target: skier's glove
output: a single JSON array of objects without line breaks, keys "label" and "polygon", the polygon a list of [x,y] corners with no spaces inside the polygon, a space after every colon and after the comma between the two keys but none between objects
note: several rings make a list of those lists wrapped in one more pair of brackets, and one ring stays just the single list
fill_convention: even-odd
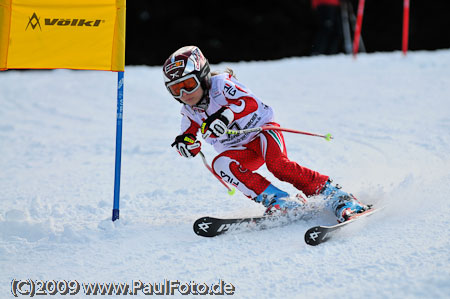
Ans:
[{"label": "skier's glove", "polygon": [[187,158],[192,158],[196,156],[200,151],[201,149],[201,145],[200,141],[197,141],[195,136],[192,134],[183,134],[176,137],[174,142],[171,145],[172,147],[176,146],[176,148],[180,155]]},{"label": "skier's glove", "polygon": [[202,124],[201,129],[202,137],[205,139],[209,137],[213,138],[217,138],[225,134],[228,130],[228,126],[234,119],[234,115],[232,111],[226,107],[222,107],[222,108],[207,118]]}]

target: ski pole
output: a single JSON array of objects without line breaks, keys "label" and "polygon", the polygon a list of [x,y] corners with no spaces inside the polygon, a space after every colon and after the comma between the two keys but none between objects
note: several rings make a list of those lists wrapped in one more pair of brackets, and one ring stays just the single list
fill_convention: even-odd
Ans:
[{"label": "ski pole", "polygon": [[200,151],[199,153],[202,158],[204,164],[207,169],[228,189],[228,194],[230,195],[234,195],[235,191],[235,188],[233,187],[228,186],[228,184],[221,178],[215,173],[211,167],[207,162],[204,154]]},{"label": "ski pole", "polygon": [[334,137],[329,133],[325,135],[318,134],[306,132],[292,129],[278,127],[276,126],[272,126],[266,125],[268,126],[257,127],[248,129],[238,130],[229,130],[228,129],[227,134],[244,134],[252,132],[257,132],[269,130],[275,130],[293,133],[319,137],[326,139],[324,140],[330,141]]}]

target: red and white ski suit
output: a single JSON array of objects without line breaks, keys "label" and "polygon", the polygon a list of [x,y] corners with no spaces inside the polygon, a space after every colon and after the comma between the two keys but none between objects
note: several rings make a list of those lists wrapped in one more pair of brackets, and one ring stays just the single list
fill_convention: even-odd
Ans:
[{"label": "red and white ski suit", "polygon": [[[219,154],[212,162],[212,167],[217,175],[234,186],[248,197],[253,198],[259,195],[269,186],[270,182],[255,171],[265,163],[269,171],[281,181],[289,182],[308,196],[317,194],[326,183],[328,177],[317,172],[301,166],[288,158],[283,135],[280,131],[274,130],[237,135],[230,135],[226,134],[218,138],[209,137],[205,141],[213,146]],[[230,75],[226,73],[211,77],[211,87],[209,91],[210,102],[206,111],[185,104],[180,112],[183,116],[181,126],[181,134],[192,133],[195,137],[205,119],[223,107],[229,108],[234,114],[234,121],[229,125],[230,129],[237,130],[258,127],[268,124],[278,126],[274,121],[272,108],[264,104],[247,88]]]}]

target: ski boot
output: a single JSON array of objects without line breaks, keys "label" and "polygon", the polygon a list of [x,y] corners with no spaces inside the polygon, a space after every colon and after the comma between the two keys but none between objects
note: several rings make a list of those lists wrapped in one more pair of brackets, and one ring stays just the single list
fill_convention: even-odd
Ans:
[{"label": "ski boot", "polygon": [[320,194],[324,195],[326,200],[327,200],[331,206],[332,210],[338,219],[338,222],[342,223],[348,220],[356,214],[361,213],[371,208],[370,206],[364,205],[357,200],[353,195],[348,193],[341,190],[341,185],[340,187],[337,183],[334,187],[331,180],[328,180]]},{"label": "ski boot", "polygon": [[270,184],[262,193],[253,199],[255,202],[263,204],[267,208],[264,214],[264,216],[274,215],[278,214],[279,215],[283,215],[300,208],[303,205],[289,199],[289,194],[281,190]]}]

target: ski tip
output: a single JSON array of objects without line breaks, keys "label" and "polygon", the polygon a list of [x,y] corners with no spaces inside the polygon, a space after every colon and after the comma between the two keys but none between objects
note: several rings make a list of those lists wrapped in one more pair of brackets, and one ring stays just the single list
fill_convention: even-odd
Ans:
[{"label": "ski tip", "polygon": [[325,236],[321,230],[322,229],[320,226],[316,226],[311,228],[306,232],[304,237],[306,244],[313,246],[316,246],[320,244]]},{"label": "ski tip", "polygon": [[196,220],[193,225],[193,229],[194,233],[200,236],[207,237],[212,237],[215,235],[211,235],[208,230],[210,226],[213,219],[214,218],[210,217],[206,216],[207,217],[202,217]]}]

